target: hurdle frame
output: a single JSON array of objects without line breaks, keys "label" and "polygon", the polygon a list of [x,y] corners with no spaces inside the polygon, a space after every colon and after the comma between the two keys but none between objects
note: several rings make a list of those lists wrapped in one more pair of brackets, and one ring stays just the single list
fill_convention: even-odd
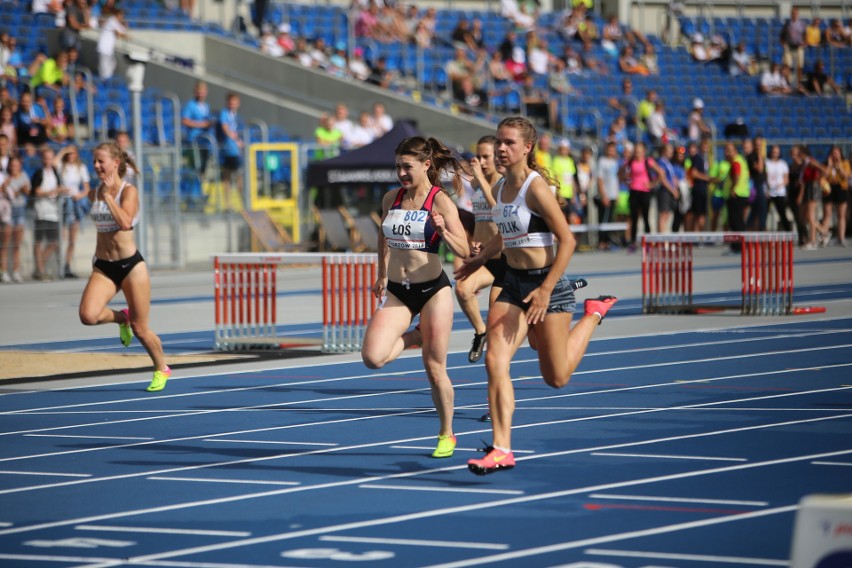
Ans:
[{"label": "hurdle frame", "polygon": [[[301,347],[319,347],[326,353],[349,352],[359,350],[368,321],[376,307],[377,301],[371,290],[377,274],[378,255],[373,253],[227,253],[212,256],[214,275],[214,348],[218,351],[264,350]],[[284,266],[299,267],[321,267],[322,339],[290,337],[278,337],[278,270]]]},{"label": "hurdle frame", "polygon": [[[642,301],[643,313],[699,313],[707,311],[739,310],[742,315],[788,315],[793,313],[793,291],[794,287],[793,254],[798,237],[795,232],[725,232],[721,233],[681,233],[646,235],[642,236]],[[738,244],[740,251],[741,287],[741,300],[739,304],[699,304],[694,301],[694,251],[695,245],[720,244]]]}]

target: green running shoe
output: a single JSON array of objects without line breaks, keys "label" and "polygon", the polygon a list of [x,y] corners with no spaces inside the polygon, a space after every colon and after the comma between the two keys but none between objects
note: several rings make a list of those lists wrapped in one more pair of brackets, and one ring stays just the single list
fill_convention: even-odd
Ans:
[{"label": "green running shoe", "polygon": [[453,435],[438,435],[438,444],[432,455],[433,458],[447,458],[452,456],[457,443],[456,437]]},{"label": "green running shoe", "polygon": [[122,344],[126,347],[130,346],[131,343],[134,336],[131,328],[130,321],[129,309],[124,309],[120,311],[125,314],[125,322],[119,324],[120,334],[120,340]]},{"label": "green running shoe", "polygon": [[168,380],[171,374],[171,369],[167,367],[165,371],[161,371],[157,370],[154,373],[153,378],[150,384],[146,390],[149,392],[157,392],[162,390],[165,388],[167,380]]}]

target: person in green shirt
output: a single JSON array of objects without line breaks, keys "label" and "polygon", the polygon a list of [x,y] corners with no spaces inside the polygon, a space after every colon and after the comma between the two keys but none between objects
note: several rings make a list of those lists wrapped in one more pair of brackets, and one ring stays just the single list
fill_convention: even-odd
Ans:
[{"label": "person in green shirt", "polygon": [[730,164],[724,160],[712,160],[707,174],[710,179],[709,190],[711,197],[711,221],[710,225],[711,231],[718,231],[725,203],[725,197],[723,191],[723,182],[727,178],[730,168]]},{"label": "person in green shirt", "polygon": [[557,194],[561,201],[564,201],[563,210],[567,219],[571,220],[572,216],[575,212],[573,205],[577,170],[575,162],[570,152],[571,148],[570,143],[568,139],[562,139],[558,146],[558,154],[552,158],[550,171],[559,183],[557,190]]},{"label": "person in green shirt", "polygon": [[56,54],[53,58],[45,58],[33,75],[30,82],[33,88],[42,87],[49,87],[57,91],[68,85],[69,79],[66,69],[68,64],[68,56],[66,52],[62,51]]},{"label": "person in green shirt", "polygon": [[646,92],[646,96],[638,105],[636,115],[636,124],[639,131],[643,134],[647,132],[647,122],[650,116],[654,113],[658,99],[657,91],[650,89]]},{"label": "person in green shirt", "polygon": [[317,149],[314,154],[314,158],[318,160],[326,159],[338,155],[342,138],[342,133],[335,125],[330,115],[323,113],[320,117],[320,123],[314,133],[316,142],[321,148]]},{"label": "person in green shirt", "polygon": [[[734,232],[741,232],[745,230],[745,214],[748,204],[750,189],[750,176],[747,162],[737,150],[734,143],[730,142],[725,145],[724,154],[726,162],[731,166],[723,185],[727,208],[729,229]],[[737,253],[741,251],[740,243],[731,243],[731,251]]]}]

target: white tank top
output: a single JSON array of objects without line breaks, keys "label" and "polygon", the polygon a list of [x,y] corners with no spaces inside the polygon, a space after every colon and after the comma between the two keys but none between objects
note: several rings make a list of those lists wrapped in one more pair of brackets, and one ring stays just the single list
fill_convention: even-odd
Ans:
[{"label": "white tank top", "polygon": [[543,218],[535,214],[527,207],[525,197],[530,184],[535,178],[539,177],[538,172],[532,171],[525,180],[513,202],[507,204],[502,202],[502,195],[505,184],[501,184],[492,213],[494,222],[503,238],[504,247],[509,248],[553,247],[554,241],[553,235]]},{"label": "white tank top", "polygon": [[[96,227],[97,232],[102,233],[119,231],[120,228],[105,201],[101,200],[100,196],[102,185],[99,185],[95,194],[95,199],[91,207],[90,216]],[[115,198],[116,203],[120,204],[122,193],[127,183],[125,180],[122,184]],[[132,227],[135,227],[138,221],[138,214],[132,219]]]},{"label": "white tank top", "polygon": [[492,222],[492,209],[484,195],[482,188],[480,186],[474,193],[472,199],[472,213],[473,211],[476,223],[485,222]]}]

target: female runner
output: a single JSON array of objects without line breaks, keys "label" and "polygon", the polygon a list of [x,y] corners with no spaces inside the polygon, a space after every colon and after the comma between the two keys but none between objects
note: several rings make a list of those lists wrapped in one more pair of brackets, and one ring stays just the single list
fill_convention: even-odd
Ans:
[{"label": "female runner", "polygon": [[[362,358],[367,367],[377,369],[396,359],[404,349],[410,346],[414,335],[419,335],[424,366],[431,388],[432,398],[440,419],[438,442],[432,457],[442,458],[451,457],[457,443],[452,428],[454,392],[445,367],[452,325],[454,305],[450,282],[443,270],[438,250],[442,238],[454,255],[464,258],[469,255],[469,245],[454,202],[439,186],[442,171],[446,169],[459,172],[461,165],[448,148],[433,138],[412,137],[402,141],[396,150],[396,172],[402,188],[387,193],[383,199],[382,231],[378,239],[378,276],[372,291],[381,301],[366,330],[362,348]],[[420,316],[419,334],[404,333],[419,312]]]},{"label": "female runner", "polygon": [[[148,327],[151,295],[150,277],[145,263],[135,244],[133,229],[138,220],[139,196],[136,187],[122,180],[129,169],[139,171],[131,158],[112,141],[98,145],[94,152],[94,169],[101,183],[89,192],[92,205],[90,215],[96,227],[97,235],[93,269],[83,293],[79,309],[79,318],[84,325],[119,323],[121,343],[128,347],[135,335],[154,363],[153,379],[147,388],[149,392],[161,391],[165,386],[171,372],[165,361],[161,342],[158,336]],[[106,306],[119,291],[123,292],[129,308],[117,311]]]},{"label": "female runner", "polygon": [[489,382],[489,401],[494,442],[483,459],[471,459],[467,465],[474,474],[483,475],[514,467],[514,459],[511,449],[511,428],[514,409],[514,392],[509,371],[513,356],[530,331],[534,332],[541,373],[546,383],[556,389],[565,386],[582,358],[594,331],[616,299],[610,295],[586,300],[584,317],[571,329],[572,313],[575,307],[574,286],[565,273],[576,243],[551,186],[556,186],[546,170],[540,170],[533,159],[538,132],[526,118],[512,117],[503,120],[497,128],[496,161],[505,179],[496,192],[493,218],[499,232],[464,269],[472,273],[483,261],[504,250],[507,261],[507,270],[502,290],[488,313],[486,366]]}]

